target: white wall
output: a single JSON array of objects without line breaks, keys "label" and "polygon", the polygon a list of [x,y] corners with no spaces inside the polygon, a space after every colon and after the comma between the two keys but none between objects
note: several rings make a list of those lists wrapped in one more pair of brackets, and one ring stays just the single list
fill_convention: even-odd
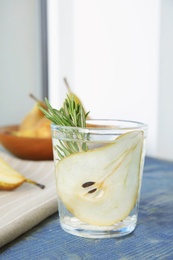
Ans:
[{"label": "white wall", "polygon": [[112,0],[107,0],[85,1],[75,0],[74,17],[74,81],[75,91],[80,95],[86,106],[91,112],[91,116],[99,118],[118,118],[136,120],[147,122],[150,126],[148,144],[148,153],[152,154],[156,154],[157,136],[158,81],[159,57],[160,4],[158,0],[153,1],[147,0],[143,1],[135,0],[118,1]]},{"label": "white wall", "polygon": [[40,33],[39,0],[0,0],[0,125],[15,124],[20,123],[25,114],[31,109],[34,103],[27,95],[31,92],[41,99],[42,88],[41,90],[41,68]]},{"label": "white wall", "polygon": [[172,117],[173,111],[173,1],[169,0],[162,0],[161,17],[161,26],[160,31],[161,29],[160,48],[160,66],[159,79],[160,77],[159,86],[159,98],[158,119],[158,148],[157,153],[159,157],[168,159],[173,161],[173,115]]},{"label": "white wall", "polygon": [[49,66],[49,95],[51,102],[52,106],[60,107],[64,99],[66,93],[66,89],[63,81],[64,75],[72,82],[73,82],[74,75],[74,20],[73,22],[74,14],[74,0],[47,0],[48,12],[48,51],[49,55],[48,60]]},{"label": "white wall", "polygon": [[[169,0],[76,0],[59,0],[57,6],[58,26],[57,28],[59,43],[56,47],[57,57],[58,80],[50,85],[50,100],[59,108],[65,95],[65,91],[62,79],[66,75],[73,89],[80,97],[83,101],[86,108],[91,111],[91,116],[95,118],[117,118],[143,121],[149,124],[149,129],[147,149],[147,154],[150,155],[173,160],[173,148],[172,144],[173,134],[173,120],[170,126],[170,112],[168,115],[168,109],[172,110],[171,98],[173,93],[172,82],[172,58],[173,52],[172,48],[173,16],[173,3]],[[48,0],[49,6],[53,6],[53,0]],[[53,50],[50,37],[49,47]],[[49,12],[49,21],[51,20],[51,16]],[[52,40],[56,32],[52,35]],[[55,87],[57,98],[55,97]],[[54,70],[50,70],[50,75],[53,71]]]}]

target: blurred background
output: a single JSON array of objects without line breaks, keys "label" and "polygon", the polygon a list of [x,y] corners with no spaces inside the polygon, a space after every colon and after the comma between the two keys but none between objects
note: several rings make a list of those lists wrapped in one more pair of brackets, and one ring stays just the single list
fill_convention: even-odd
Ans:
[{"label": "blurred background", "polygon": [[173,104],[172,100],[173,90],[173,0],[167,0],[31,0],[0,0],[0,126],[19,123],[35,102],[28,97],[30,92],[40,99],[48,98],[54,107],[60,108],[67,92],[63,80],[66,76],[72,89],[82,100],[86,109],[90,111],[90,116],[94,118],[113,118],[126,119],[146,122],[149,126],[147,146],[147,155],[169,160],[173,160]]}]

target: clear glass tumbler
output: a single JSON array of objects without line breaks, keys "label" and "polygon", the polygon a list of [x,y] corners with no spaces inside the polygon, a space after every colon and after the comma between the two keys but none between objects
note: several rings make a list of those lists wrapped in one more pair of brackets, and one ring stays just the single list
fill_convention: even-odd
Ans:
[{"label": "clear glass tumbler", "polygon": [[57,191],[58,205],[60,224],[65,231],[74,235],[91,238],[101,238],[118,237],[126,235],[132,232],[136,227],[138,215],[138,207],[139,203],[145,153],[145,146],[147,134],[147,125],[139,122],[120,120],[87,120],[87,128],[82,128],[52,125],[53,150]]}]

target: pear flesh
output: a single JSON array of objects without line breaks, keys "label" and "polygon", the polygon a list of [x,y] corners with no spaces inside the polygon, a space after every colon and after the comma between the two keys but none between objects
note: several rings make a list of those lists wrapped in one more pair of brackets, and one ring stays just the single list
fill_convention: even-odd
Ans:
[{"label": "pear flesh", "polygon": [[57,188],[58,195],[68,210],[75,216],[83,222],[93,225],[102,226],[110,226],[126,218],[134,207],[137,201],[140,184],[141,158],[143,143],[143,131],[133,131],[132,132],[126,133],[117,138],[114,143],[92,150],[71,155],[61,160],[56,166]]}]

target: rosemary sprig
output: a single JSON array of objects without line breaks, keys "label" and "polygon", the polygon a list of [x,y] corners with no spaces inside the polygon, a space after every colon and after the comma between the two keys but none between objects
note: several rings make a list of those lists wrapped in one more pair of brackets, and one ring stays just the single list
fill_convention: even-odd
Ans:
[{"label": "rosemary sprig", "polygon": [[[41,106],[39,105],[40,110],[44,113],[45,117],[46,117],[56,125],[63,126],[79,127],[84,128],[86,127],[86,119],[89,113],[85,113],[83,106],[79,103],[75,102],[73,95],[71,98],[68,94],[61,109],[59,110],[56,109],[51,106],[47,98],[45,98],[45,102],[47,107],[47,110]],[[86,138],[86,134],[82,133],[80,133],[78,129],[75,129],[75,132],[66,131],[65,129],[59,129],[59,131],[63,132],[66,136],[66,140],[59,140],[59,144],[54,147],[57,152],[59,159],[61,159],[73,153],[75,153],[81,151],[87,151],[88,149],[86,142],[83,140]],[[73,137],[75,135],[76,139],[81,140],[81,142],[79,142],[73,141]],[[87,137],[88,139],[88,134]]]}]

